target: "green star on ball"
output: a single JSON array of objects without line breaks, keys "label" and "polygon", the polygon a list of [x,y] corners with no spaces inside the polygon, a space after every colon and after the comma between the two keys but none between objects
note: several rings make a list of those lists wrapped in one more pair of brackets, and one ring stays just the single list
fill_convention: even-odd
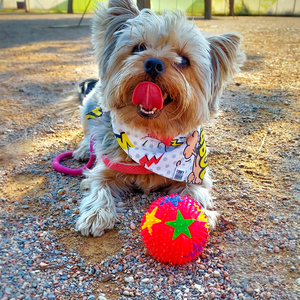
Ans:
[{"label": "green star on ball", "polygon": [[184,219],[180,211],[181,210],[177,210],[177,215],[176,220],[167,222],[164,223],[174,228],[174,232],[172,240],[176,239],[181,233],[185,234],[187,237],[191,238],[191,234],[188,228],[195,220],[196,219]]}]

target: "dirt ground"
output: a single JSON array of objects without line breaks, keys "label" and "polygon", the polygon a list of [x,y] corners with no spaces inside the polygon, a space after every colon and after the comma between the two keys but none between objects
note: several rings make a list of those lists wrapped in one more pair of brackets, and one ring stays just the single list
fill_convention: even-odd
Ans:
[{"label": "dirt ground", "polygon": [[[263,286],[268,289],[274,299],[290,299],[286,295],[300,296],[299,204],[300,200],[300,104],[299,100],[300,82],[300,19],[290,17],[215,17],[212,21],[197,20],[196,24],[204,31],[213,33],[238,32],[243,36],[243,47],[248,57],[242,71],[224,93],[221,107],[222,112],[214,122],[205,126],[206,140],[210,149],[209,162],[214,180],[214,196],[217,208],[222,214],[219,226],[211,235],[211,242],[227,256],[226,264],[233,280],[241,287],[248,286],[255,290]],[[3,180],[0,184],[0,199],[6,199],[1,205],[3,211],[15,210],[13,201],[22,201],[24,195],[33,197],[49,192],[44,177],[23,171],[33,158],[38,159],[47,171],[52,171],[51,161],[56,154],[75,147],[82,138],[82,134],[78,116],[66,119],[57,109],[57,103],[76,88],[76,84],[83,79],[98,76],[90,41],[90,15],[85,16],[82,27],[76,28],[80,16],[58,15],[0,14],[0,174]],[[79,237],[71,229],[61,235],[67,249],[73,249],[76,244],[82,243],[89,244],[80,253],[89,261],[98,260],[119,251],[121,242],[116,231],[112,231],[97,239]],[[52,214],[48,206],[42,209],[45,215]],[[72,180],[79,186],[81,178]],[[72,25],[69,27],[52,27],[58,25]],[[29,203],[30,209],[21,213],[33,212]],[[100,243],[103,250],[99,252]]]}]

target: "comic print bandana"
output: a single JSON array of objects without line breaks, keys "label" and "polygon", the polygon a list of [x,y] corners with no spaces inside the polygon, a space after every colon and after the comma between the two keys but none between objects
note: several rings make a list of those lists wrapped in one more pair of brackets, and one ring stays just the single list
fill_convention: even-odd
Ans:
[{"label": "comic print bandana", "polygon": [[136,130],[131,130],[122,122],[118,122],[111,112],[112,120],[112,126],[114,133],[121,148],[136,162],[145,168],[159,175],[178,181],[183,181],[195,184],[202,184],[203,179],[206,171],[207,161],[206,147],[203,132],[201,128],[194,130],[190,135],[179,135],[168,142],[159,140],[150,136],[149,134]]}]

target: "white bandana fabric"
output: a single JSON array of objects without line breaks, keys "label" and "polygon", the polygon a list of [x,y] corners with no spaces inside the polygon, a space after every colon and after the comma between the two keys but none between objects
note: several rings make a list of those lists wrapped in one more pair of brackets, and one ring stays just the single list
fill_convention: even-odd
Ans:
[{"label": "white bandana fabric", "polygon": [[182,181],[195,184],[202,184],[203,179],[206,171],[207,158],[205,142],[203,132],[201,128],[194,130],[189,136],[179,135],[170,141],[167,145],[162,141],[152,137],[146,133],[139,131],[128,129],[124,123],[115,121],[113,116],[112,119],[112,125],[114,133],[121,148],[137,163],[156,174],[178,181]]}]

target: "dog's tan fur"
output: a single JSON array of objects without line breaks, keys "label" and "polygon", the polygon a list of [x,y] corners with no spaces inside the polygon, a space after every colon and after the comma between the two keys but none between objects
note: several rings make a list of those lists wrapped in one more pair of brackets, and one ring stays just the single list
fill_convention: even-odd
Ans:
[{"label": "dog's tan fur", "polygon": [[[228,34],[217,36],[205,37],[194,24],[187,21],[185,16],[178,12],[165,12],[161,17],[149,10],[138,11],[137,7],[129,0],[110,0],[107,7],[101,6],[97,9],[92,31],[92,39],[99,69],[101,81],[84,101],[82,109],[82,120],[87,134],[79,149],[74,153],[76,158],[87,157],[90,136],[93,132],[95,140],[95,153],[97,157],[97,164],[94,169],[86,172],[87,177],[81,185],[89,191],[81,204],[77,228],[84,235],[102,235],[105,229],[113,227],[118,213],[118,199],[134,185],[146,193],[161,187],[166,187],[166,193],[176,193],[187,194],[200,202],[212,226],[215,226],[217,213],[209,210],[214,206],[210,195],[211,181],[208,174],[205,175],[202,186],[190,183],[173,181],[156,174],[144,175],[131,175],[120,173],[106,167],[100,158],[103,154],[108,155],[112,161],[132,161],[125,152],[120,148],[112,131],[109,117],[90,121],[83,119],[86,113],[98,105],[113,113],[118,121],[122,121],[131,129],[153,134],[159,139],[190,133],[210,119],[211,115],[217,112],[220,96],[224,87],[238,71],[244,60],[244,53],[239,49],[240,36],[236,34]],[[163,107],[159,116],[153,119],[142,118],[137,112],[137,108],[132,101],[133,92],[136,86],[143,81],[152,81],[161,88],[164,97],[170,96],[172,102]],[[145,61],[150,58],[158,58],[165,64],[165,71],[153,80],[144,70]],[[145,52],[131,53],[135,45],[144,45]],[[180,64],[183,56],[188,58],[190,65],[183,68]]]}]

